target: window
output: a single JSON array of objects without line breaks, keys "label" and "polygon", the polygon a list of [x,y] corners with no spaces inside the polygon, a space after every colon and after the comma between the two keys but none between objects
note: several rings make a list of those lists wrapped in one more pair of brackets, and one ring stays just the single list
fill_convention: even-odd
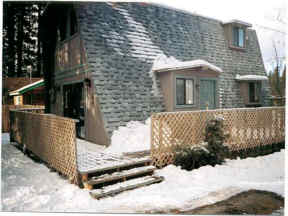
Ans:
[{"label": "window", "polygon": [[249,83],[249,102],[252,103],[259,103],[260,101],[260,100],[261,84],[258,82],[253,82]]},{"label": "window", "polygon": [[244,29],[239,27],[233,27],[233,44],[234,46],[244,48]]},{"label": "window", "polygon": [[193,79],[181,78],[176,78],[176,105],[193,105],[194,103],[194,81]]},{"label": "window", "polygon": [[72,9],[71,9],[67,11],[62,12],[64,13],[60,15],[60,22],[58,27],[57,32],[58,41],[63,41],[65,40],[76,33],[77,33],[78,29],[77,24],[77,20],[75,11]]}]

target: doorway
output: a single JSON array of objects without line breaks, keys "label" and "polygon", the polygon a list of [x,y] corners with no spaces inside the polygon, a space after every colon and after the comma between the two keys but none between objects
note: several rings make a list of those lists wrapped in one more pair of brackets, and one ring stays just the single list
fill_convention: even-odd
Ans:
[{"label": "doorway", "polygon": [[78,138],[85,138],[85,100],[83,83],[81,82],[82,83],[78,83],[66,85],[63,86],[63,106],[64,104],[63,111],[64,117],[67,117],[72,118],[78,120],[76,124],[76,134]]}]

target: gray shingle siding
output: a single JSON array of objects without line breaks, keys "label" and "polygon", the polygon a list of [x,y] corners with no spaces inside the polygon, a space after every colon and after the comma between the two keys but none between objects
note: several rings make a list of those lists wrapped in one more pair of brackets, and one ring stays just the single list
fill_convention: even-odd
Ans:
[{"label": "gray shingle siding", "polygon": [[[223,72],[220,76],[220,107],[226,108],[235,107],[244,107],[240,94],[239,86],[234,79],[237,73],[243,75],[250,74],[265,75],[264,67],[255,30],[248,30],[248,43],[245,53],[229,49],[227,41],[224,35],[224,30],[220,21],[151,4],[143,5],[139,3],[117,3],[116,8],[106,3],[95,2],[93,3],[79,3],[77,10],[81,36],[87,53],[88,62],[93,68],[92,76],[102,112],[106,130],[110,136],[113,130],[131,120],[144,120],[153,112],[160,112],[165,110],[163,97],[161,93],[159,79],[153,80],[150,73],[154,60],[159,53],[168,56],[173,56],[179,60],[185,61],[197,59],[203,59],[221,68]],[[265,87],[263,94],[269,94],[269,86]]]}]

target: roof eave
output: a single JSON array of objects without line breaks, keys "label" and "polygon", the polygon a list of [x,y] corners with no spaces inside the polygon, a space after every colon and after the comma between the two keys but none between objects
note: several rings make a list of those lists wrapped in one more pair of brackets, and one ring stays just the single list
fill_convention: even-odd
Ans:
[{"label": "roof eave", "polygon": [[267,81],[268,79],[268,77],[267,76],[253,75],[255,76],[251,75],[245,75],[243,76],[237,75],[235,79],[237,81]]},{"label": "roof eave", "polygon": [[222,23],[223,25],[232,24],[237,24],[242,25],[248,28],[251,28],[252,26],[252,24],[239,20],[236,20],[234,19],[229,21],[223,22]]},{"label": "roof eave", "polygon": [[44,86],[44,80],[42,79],[38,81],[25,86],[13,91],[10,94],[9,92],[9,96],[14,96],[22,94],[26,92],[42,86]]},{"label": "roof eave", "polygon": [[222,73],[223,72],[222,69],[218,68],[216,69],[212,67],[210,67],[206,65],[199,65],[195,66],[187,66],[179,67],[167,68],[155,69],[154,72],[164,72],[178,70],[190,69],[199,68],[203,68],[207,69],[206,68],[218,73]]}]

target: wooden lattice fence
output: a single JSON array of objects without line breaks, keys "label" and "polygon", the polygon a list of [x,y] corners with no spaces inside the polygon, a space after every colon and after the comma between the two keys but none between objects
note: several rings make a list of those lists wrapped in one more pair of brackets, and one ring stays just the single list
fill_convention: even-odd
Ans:
[{"label": "wooden lattice fence", "polygon": [[10,125],[11,123],[10,137],[11,141],[15,141],[24,146],[35,155],[59,172],[68,177],[74,184],[79,184],[77,168],[76,141],[76,121],[72,119],[62,117],[51,114],[38,114],[34,108],[33,112],[27,112],[28,110],[23,111],[15,110],[10,110]]},{"label": "wooden lattice fence", "polygon": [[15,109],[29,109],[27,110],[34,109],[39,110],[39,112],[44,112],[44,108],[46,107],[39,105],[2,105],[2,133],[9,132],[10,128],[9,111]]},{"label": "wooden lattice fence", "polygon": [[285,107],[266,107],[264,108],[249,108],[229,109],[209,110],[201,111],[179,112],[159,113],[151,115],[151,152],[153,164],[160,167],[173,163],[176,146],[189,146],[201,143],[204,139],[204,132],[207,121],[216,117],[224,118],[224,129],[230,136],[225,143],[231,151],[239,151],[263,145],[268,145],[285,141]]}]

